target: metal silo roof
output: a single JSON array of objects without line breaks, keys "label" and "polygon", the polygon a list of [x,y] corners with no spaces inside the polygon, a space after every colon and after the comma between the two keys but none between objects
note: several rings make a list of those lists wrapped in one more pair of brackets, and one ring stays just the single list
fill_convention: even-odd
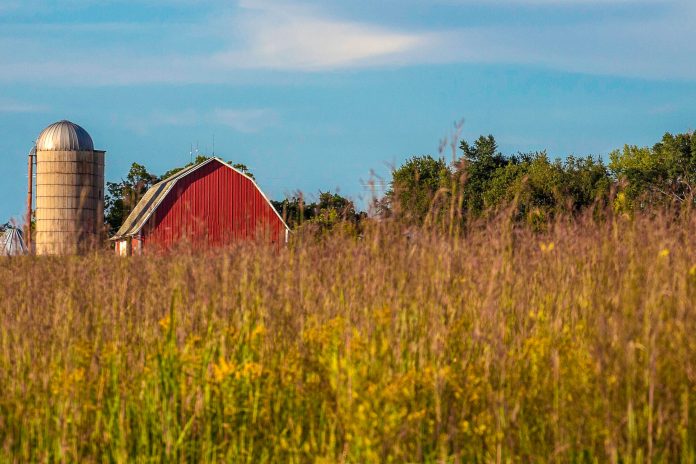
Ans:
[{"label": "metal silo roof", "polygon": [[90,151],[94,150],[93,141],[87,131],[78,125],[66,120],[63,120],[52,124],[42,131],[37,141],[37,150],[42,151]]},{"label": "metal silo roof", "polygon": [[13,256],[25,254],[27,250],[24,244],[22,230],[11,227],[6,229],[4,233],[0,233],[0,256]]}]

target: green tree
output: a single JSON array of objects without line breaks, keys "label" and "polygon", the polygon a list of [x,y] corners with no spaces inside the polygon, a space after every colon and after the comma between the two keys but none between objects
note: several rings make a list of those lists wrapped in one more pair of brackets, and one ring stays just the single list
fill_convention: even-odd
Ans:
[{"label": "green tree", "polygon": [[653,151],[658,158],[666,161],[666,182],[664,186],[664,193],[681,202],[688,200],[694,201],[694,194],[693,189],[696,188],[696,135],[692,132],[674,135],[668,133],[663,136],[662,140],[653,147]]},{"label": "green tree", "polygon": [[484,194],[489,188],[495,174],[497,170],[510,164],[510,159],[499,153],[497,143],[492,135],[479,137],[473,144],[469,144],[466,140],[462,140],[460,144],[462,156],[455,165],[455,180],[463,185],[463,205],[466,211],[474,215],[480,215],[486,208]]},{"label": "green tree", "polygon": [[590,157],[580,158],[569,156],[564,162],[558,159],[551,161],[545,152],[527,153],[509,158],[506,165],[497,169],[493,174],[487,188],[483,193],[484,205],[485,209],[492,209],[509,204],[513,199],[517,199],[518,213],[519,217],[527,217],[531,214],[537,217],[548,218],[557,211],[578,212],[598,201],[604,201],[607,197],[611,182],[608,172],[601,160]]},{"label": "green tree", "polygon": [[119,182],[107,182],[107,191],[105,197],[105,223],[109,230],[109,234],[112,235],[116,233],[130,213],[150,187],[159,181],[158,177],[148,172],[144,165],[133,163],[126,177]]},{"label": "green tree", "polygon": [[616,150],[610,154],[610,171],[622,186],[621,194],[624,195],[628,204],[642,209],[672,202],[693,202],[696,184],[696,135],[692,132],[674,135],[667,132],[660,141],[651,148],[626,145],[622,150]]},{"label": "green tree", "polygon": [[576,212],[592,204],[599,199],[606,198],[611,184],[609,173],[600,159],[591,157],[581,158],[570,156],[564,161],[558,159],[551,161],[545,151],[519,154],[512,156],[506,156],[500,153],[494,136],[480,136],[472,145],[462,139],[460,146],[462,155],[455,165],[455,179],[462,183],[464,210],[471,215],[477,216],[487,211],[493,211],[502,206],[506,206],[516,199],[518,218],[533,217],[534,222],[548,218],[556,211],[561,210]]},{"label": "green tree", "polygon": [[639,199],[643,206],[659,203],[663,196],[655,191],[663,186],[663,180],[667,177],[666,160],[660,158],[649,148],[626,145],[621,151],[616,150],[611,153],[609,167],[612,173],[622,186],[621,194],[626,196],[629,206]]},{"label": "green tree", "polygon": [[425,156],[415,156],[408,159],[406,163],[392,173],[392,179],[390,188],[387,194],[389,208],[396,216],[411,222],[422,223],[431,209],[438,193],[445,192],[450,186],[452,172],[443,158],[435,159],[429,155]]},{"label": "green tree", "polygon": [[481,194],[484,211],[495,210],[500,207],[509,205],[515,199],[517,208],[516,214],[519,219],[525,218],[537,225],[548,218],[559,203],[561,185],[563,173],[562,163],[558,160],[551,162],[545,152],[539,152],[530,154],[523,154],[506,159],[506,164],[497,168],[490,174],[487,182],[483,185]]},{"label": "green tree", "polygon": [[605,205],[612,182],[607,168],[600,158],[595,158],[591,156],[580,158],[570,156],[564,161],[562,178],[560,187],[567,201],[570,201],[570,206],[572,210],[576,212],[580,211],[584,208],[596,204]]},{"label": "green tree", "polygon": [[290,228],[296,228],[303,224],[311,224],[317,226],[322,230],[329,230],[342,223],[351,223],[355,225],[367,216],[365,212],[357,212],[353,202],[337,193],[319,191],[319,202],[305,203],[304,196],[298,193],[280,201],[270,201]]},{"label": "green tree", "polygon": [[289,227],[293,229],[314,217],[317,205],[313,203],[306,204],[303,194],[299,192],[281,200],[270,201],[274,207],[278,212]]},{"label": "green tree", "polygon": [[234,163],[233,165],[231,161],[227,162],[233,166],[233,167],[247,176],[252,179],[255,180],[254,176],[248,167],[244,164],[240,163]]},{"label": "green tree", "polygon": [[337,193],[325,192],[320,192],[319,201],[315,206],[315,210],[312,219],[308,222],[318,225],[322,231],[331,230],[340,224],[350,224],[356,226],[361,217],[356,211],[355,206],[353,202]]}]

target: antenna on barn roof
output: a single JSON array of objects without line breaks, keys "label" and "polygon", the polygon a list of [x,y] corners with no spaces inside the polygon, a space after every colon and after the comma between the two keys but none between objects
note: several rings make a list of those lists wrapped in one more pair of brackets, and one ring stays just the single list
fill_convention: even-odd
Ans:
[{"label": "antenna on barn roof", "polygon": [[212,155],[214,158],[215,154],[215,135],[213,132],[212,141]]}]

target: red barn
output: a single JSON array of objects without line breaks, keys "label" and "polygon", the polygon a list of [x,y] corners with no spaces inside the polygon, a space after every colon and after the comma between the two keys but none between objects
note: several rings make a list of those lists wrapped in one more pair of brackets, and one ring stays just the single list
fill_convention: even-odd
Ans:
[{"label": "red barn", "polygon": [[201,163],[187,168],[153,186],[149,189],[114,237],[116,253],[120,255],[140,254],[149,250],[168,249],[182,241],[195,246],[223,246],[242,240],[259,240],[279,244],[287,242],[289,228],[264,194],[252,179],[218,158],[211,158]]}]

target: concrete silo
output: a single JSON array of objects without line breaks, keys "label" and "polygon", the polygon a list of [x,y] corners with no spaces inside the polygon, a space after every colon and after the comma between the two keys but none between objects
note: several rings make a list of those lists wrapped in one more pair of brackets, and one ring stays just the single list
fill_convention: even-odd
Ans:
[{"label": "concrete silo", "polygon": [[36,143],[36,223],[35,250],[37,255],[71,254],[84,252],[96,246],[102,238],[104,211],[104,151],[95,150],[90,135],[81,127],[71,122],[63,120],[52,124],[42,131]]}]

